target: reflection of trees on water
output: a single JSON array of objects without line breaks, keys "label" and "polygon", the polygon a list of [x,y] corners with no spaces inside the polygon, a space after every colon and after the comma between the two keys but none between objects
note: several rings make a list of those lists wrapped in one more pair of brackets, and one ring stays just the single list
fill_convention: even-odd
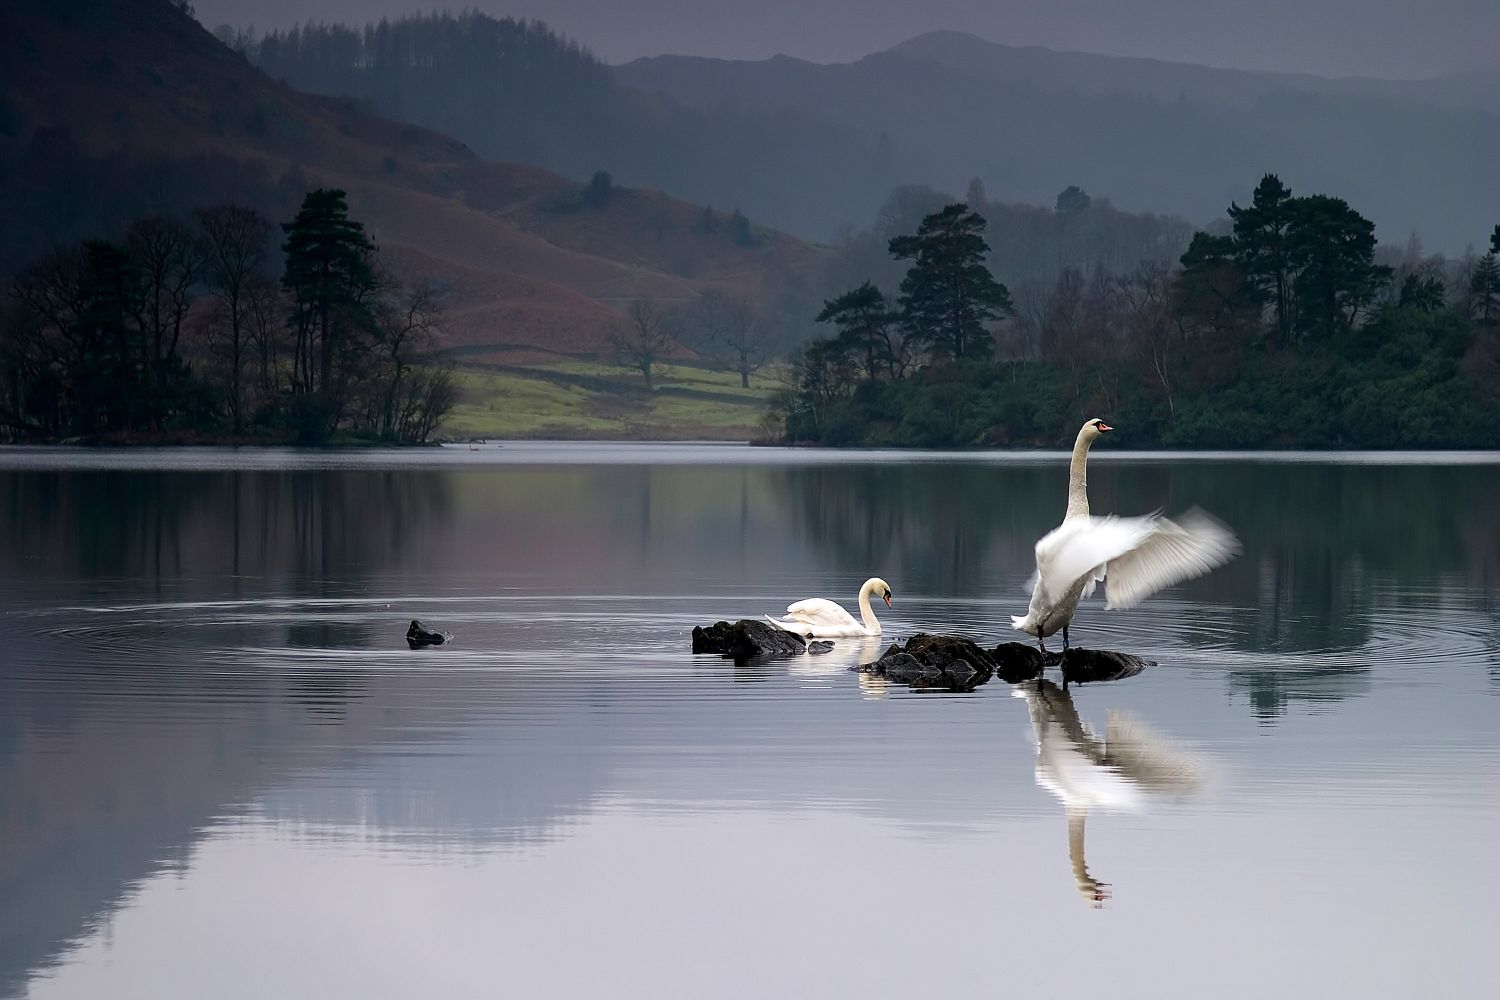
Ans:
[{"label": "reflection of trees on water", "polygon": [[1363,665],[1349,664],[1314,666],[1277,670],[1238,669],[1229,673],[1231,690],[1246,694],[1253,714],[1264,723],[1286,714],[1292,703],[1320,704],[1336,702],[1368,693],[1371,687],[1370,668]]},{"label": "reflection of trees on water", "polygon": [[[349,700],[360,696],[365,681],[364,672],[353,668],[346,659],[333,666],[321,668],[313,658],[305,665],[289,672],[286,681],[288,696],[314,716],[330,721],[337,721],[344,718]],[[376,645],[376,638],[368,626],[326,621],[289,624],[286,629],[287,648],[315,651],[368,649]]]},{"label": "reflection of trees on water", "polygon": [[288,576],[296,594],[316,595],[331,581],[356,581],[406,558],[434,526],[438,529],[451,502],[449,476],[397,471],[200,472],[0,472],[0,511],[8,515],[0,526],[6,544],[0,547],[0,569],[33,579],[88,580],[133,577],[156,583],[165,597],[223,596],[223,578],[259,577],[279,583]]}]

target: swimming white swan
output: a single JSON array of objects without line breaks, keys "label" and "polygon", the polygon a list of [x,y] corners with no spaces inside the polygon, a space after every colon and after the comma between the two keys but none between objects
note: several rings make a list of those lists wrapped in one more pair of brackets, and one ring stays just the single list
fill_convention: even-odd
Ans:
[{"label": "swimming white swan", "polygon": [[882,579],[872,576],[860,589],[857,599],[862,619],[858,622],[842,607],[834,602],[823,598],[808,599],[791,604],[787,609],[785,618],[777,619],[767,615],[767,619],[783,629],[809,638],[833,638],[857,636],[879,636],[882,627],[872,610],[870,600],[872,594],[879,594],[890,608],[892,597],[891,587]]},{"label": "swimming white swan", "polygon": [[1068,628],[1081,598],[1091,595],[1097,583],[1107,580],[1107,609],[1132,608],[1156,591],[1205,573],[1235,556],[1240,547],[1232,531],[1196,508],[1175,521],[1154,514],[1142,517],[1090,516],[1086,480],[1086,457],[1093,441],[1114,429],[1097,418],[1082,426],[1073,448],[1066,515],[1061,525],[1038,541],[1035,548],[1036,570],[1030,606],[1025,616],[1012,616],[1014,628],[1036,637],[1045,652],[1044,638],[1062,630],[1065,650],[1068,645]]},{"label": "swimming white swan", "polygon": [[1027,701],[1037,743],[1036,782],[1063,802],[1068,822],[1069,857],[1077,888],[1084,899],[1097,906],[1110,896],[1108,885],[1089,874],[1085,858],[1085,824],[1090,808],[1132,812],[1142,809],[1147,796],[1183,797],[1200,789],[1208,773],[1204,762],[1123,713],[1109,711],[1104,739],[1099,741],[1081,720],[1069,692],[1048,681],[1016,685],[1012,694]]}]

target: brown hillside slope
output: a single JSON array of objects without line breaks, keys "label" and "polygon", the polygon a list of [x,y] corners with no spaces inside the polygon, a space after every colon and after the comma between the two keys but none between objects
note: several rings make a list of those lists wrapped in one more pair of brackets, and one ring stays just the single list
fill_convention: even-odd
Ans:
[{"label": "brown hillside slope", "polygon": [[76,144],[94,155],[117,151],[136,158],[220,156],[263,166],[271,175],[301,186],[336,185],[349,191],[352,212],[366,223],[388,265],[403,279],[432,278],[446,290],[448,341],[457,346],[496,345],[499,352],[588,354],[599,351],[616,306],[634,297],[683,302],[709,286],[767,301],[781,295],[816,268],[819,251],[782,234],[764,233],[754,246],[737,246],[723,226],[704,233],[699,208],[650,191],[615,189],[601,208],[577,207],[579,183],[531,166],[484,162],[455,139],[372,115],[350,102],[302,94],[264,76],[167,0],[86,0],[70,3],[11,0],[0,7],[0,94],[13,121],[11,142],[26,143],[41,130],[65,130]]}]

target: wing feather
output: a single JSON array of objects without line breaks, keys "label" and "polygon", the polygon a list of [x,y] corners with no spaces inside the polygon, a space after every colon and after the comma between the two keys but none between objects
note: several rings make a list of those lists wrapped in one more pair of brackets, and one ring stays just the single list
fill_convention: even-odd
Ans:
[{"label": "wing feather", "polygon": [[1239,553],[1240,545],[1234,534],[1224,525],[1200,510],[1192,509],[1177,522],[1163,518],[1155,519],[1155,529],[1136,546],[1109,561],[1106,608],[1117,609],[1132,607],[1159,590],[1202,575],[1227,562]]},{"label": "wing feather", "polygon": [[1107,579],[1107,607],[1116,609],[1132,607],[1156,591],[1203,574],[1227,561],[1240,551],[1238,541],[1228,528],[1196,508],[1176,522],[1159,516],[1074,518],[1042,538],[1035,547],[1039,579],[1049,600],[1057,601],[1074,585],[1084,579],[1087,592],[1100,580]]},{"label": "wing feather", "polygon": [[812,598],[793,603],[787,607],[787,618],[811,625],[818,625],[832,627],[859,624],[845,609],[833,601],[822,598]]}]

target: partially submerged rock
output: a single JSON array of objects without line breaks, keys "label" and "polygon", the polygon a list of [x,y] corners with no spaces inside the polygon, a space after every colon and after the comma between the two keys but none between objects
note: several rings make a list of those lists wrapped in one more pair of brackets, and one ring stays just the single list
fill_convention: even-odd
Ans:
[{"label": "partially submerged rock", "polygon": [[742,619],[735,622],[720,621],[709,627],[695,627],[692,632],[692,652],[697,653],[715,653],[737,660],[766,656],[799,655],[805,652],[823,653],[832,648],[832,642],[813,642],[811,651],[802,637],[764,622],[750,619]]},{"label": "partially submerged rock", "polygon": [[996,664],[996,673],[1002,680],[1013,684],[1038,678],[1042,674],[1044,667],[1056,661],[1051,659],[1049,654],[1044,655],[1036,646],[1017,642],[1006,642],[999,645],[991,652]]},{"label": "partially submerged rock", "polygon": [[416,649],[428,646],[440,645],[447,641],[447,636],[441,633],[432,632],[424,628],[419,620],[412,620],[407,633],[406,638],[411,649]]},{"label": "partially submerged rock", "polygon": [[1156,663],[1131,654],[1116,651],[1075,648],[1069,649],[1058,655],[1058,663],[1061,669],[1065,685],[1075,683],[1098,683],[1122,679],[1134,676]]},{"label": "partially submerged rock", "polygon": [[934,689],[954,691],[969,691],[988,681],[996,673],[996,661],[984,650],[967,638],[922,633],[914,636],[904,644],[893,644],[877,661],[857,667],[860,672],[882,677],[893,682],[907,684],[916,689]]},{"label": "partially submerged rock", "polygon": [[996,664],[996,674],[1009,683],[1019,683],[1040,677],[1045,668],[1058,667],[1062,672],[1064,684],[1100,683],[1134,676],[1155,663],[1131,654],[1115,651],[1073,647],[1064,651],[1043,653],[1033,645],[1009,642],[1000,644],[992,652]]}]

